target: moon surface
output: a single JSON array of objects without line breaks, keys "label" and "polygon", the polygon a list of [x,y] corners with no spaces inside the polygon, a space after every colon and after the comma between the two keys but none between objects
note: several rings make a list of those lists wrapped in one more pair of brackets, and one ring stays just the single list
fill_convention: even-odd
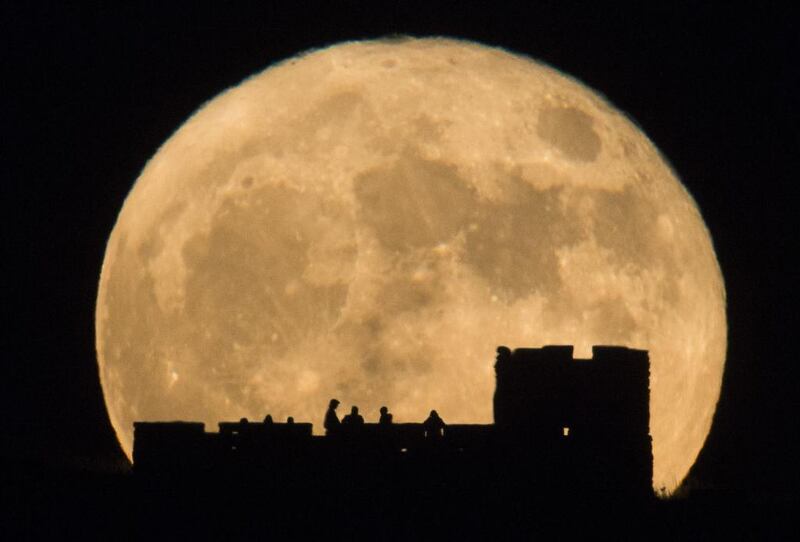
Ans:
[{"label": "moon surface", "polygon": [[131,457],[133,420],[199,420],[214,428],[219,420],[289,416],[313,422],[318,433],[329,398],[359,406],[369,422],[387,404],[397,421],[421,421],[434,407],[448,423],[491,423],[495,346],[576,345],[576,355],[590,357],[592,344],[618,344],[651,351],[651,430],[654,448],[654,487],[672,490],[682,481],[705,441],[719,395],[727,345],[724,284],[708,232],[695,203],[655,147],[628,118],[587,87],[547,66],[496,48],[450,39],[408,39],[346,43],[302,55],[265,70],[206,103],[154,154],[127,197],[107,245],[97,298],[96,343],[101,379],[110,418],[126,454]]}]

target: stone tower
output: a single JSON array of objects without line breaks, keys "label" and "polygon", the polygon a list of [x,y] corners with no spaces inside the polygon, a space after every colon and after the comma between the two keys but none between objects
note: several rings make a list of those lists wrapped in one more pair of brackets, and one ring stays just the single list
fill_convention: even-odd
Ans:
[{"label": "stone tower", "polygon": [[594,346],[592,359],[574,359],[572,346],[547,346],[540,348],[521,348],[514,350],[501,346],[497,350],[494,416],[498,434],[508,449],[527,456],[539,465],[536,471],[550,469],[582,486],[617,487],[622,490],[652,491],[652,442],[649,432],[649,357],[646,351],[614,346]]}]

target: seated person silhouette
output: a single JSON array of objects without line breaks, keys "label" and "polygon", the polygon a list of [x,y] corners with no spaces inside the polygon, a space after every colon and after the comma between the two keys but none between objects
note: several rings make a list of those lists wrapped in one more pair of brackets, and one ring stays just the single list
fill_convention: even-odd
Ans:
[{"label": "seated person silhouette", "polygon": [[234,449],[249,449],[251,442],[251,432],[249,429],[249,421],[247,417],[242,417],[239,421],[239,428],[233,431],[234,438],[236,439],[237,444]]},{"label": "seated person silhouette", "polygon": [[269,414],[267,414],[264,419],[263,422],[265,425],[272,425],[274,422],[272,416]]},{"label": "seated person silhouette", "polygon": [[327,409],[324,420],[324,426],[327,435],[338,430],[340,426],[340,422],[338,417],[336,413],[336,409],[340,403],[336,398],[330,400],[328,409]]},{"label": "seated person silhouette", "polygon": [[289,425],[291,425],[295,423],[293,416],[289,416],[287,419],[286,423]]},{"label": "seated person silhouette", "polygon": [[393,417],[391,413],[389,413],[388,409],[385,405],[380,408],[380,412],[379,425],[383,426],[392,425]]},{"label": "seated person silhouette", "polygon": [[425,438],[433,440],[437,440],[442,438],[444,433],[445,423],[439,416],[436,410],[432,410],[428,418],[423,422],[423,426],[425,433]]},{"label": "seated person silhouette", "polygon": [[350,414],[346,415],[342,420],[342,425],[352,427],[359,426],[363,426],[364,422],[363,417],[359,414],[357,406],[352,406]]},{"label": "seated person silhouette", "polygon": [[247,433],[249,421],[247,417],[242,417],[239,421],[239,426],[238,430],[239,434],[243,434]]}]

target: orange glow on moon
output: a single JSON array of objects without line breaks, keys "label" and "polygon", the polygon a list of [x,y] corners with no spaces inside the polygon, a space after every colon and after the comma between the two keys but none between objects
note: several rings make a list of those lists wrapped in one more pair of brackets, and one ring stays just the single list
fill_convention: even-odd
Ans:
[{"label": "orange glow on moon", "polygon": [[576,354],[589,357],[592,344],[619,344],[651,351],[651,431],[654,441],[654,486],[673,490],[688,472],[706,438],[719,395],[727,342],[724,284],[710,238],[695,203],[653,145],[627,117],[585,86],[549,67],[499,49],[451,39],[351,42],[307,54],[266,70],[208,102],[175,133],[149,161],[126,200],[109,240],[100,279],[96,321],[98,362],[109,415],[125,452],[131,457],[133,420],[197,419],[211,426],[224,419],[276,417],[313,421],[317,432],[329,398],[358,406],[369,422],[386,403],[399,421],[421,421],[433,407],[450,423],[491,422],[494,347],[576,344]]}]

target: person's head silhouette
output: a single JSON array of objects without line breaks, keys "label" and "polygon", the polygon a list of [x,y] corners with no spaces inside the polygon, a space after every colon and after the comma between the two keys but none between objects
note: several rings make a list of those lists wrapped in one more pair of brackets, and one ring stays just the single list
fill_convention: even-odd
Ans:
[{"label": "person's head silhouette", "polygon": [[330,400],[329,405],[329,409],[335,410],[338,406],[341,403],[336,399],[334,398]]},{"label": "person's head silhouette", "polygon": [[358,407],[356,406],[352,406],[351,409],[351,413],[353,416],[357,416],[358,414]]},{"label": "person's head silhouette", "polygon": [[388,413],[388,409],[386,406],[382,406],[380,409],[380,413],[383,415],[385,415]]},{"label": "person's head silhouette", "polygon": [[294,418],[291,416],[290,415],[287,419],[287,424],[294,424]]}]

